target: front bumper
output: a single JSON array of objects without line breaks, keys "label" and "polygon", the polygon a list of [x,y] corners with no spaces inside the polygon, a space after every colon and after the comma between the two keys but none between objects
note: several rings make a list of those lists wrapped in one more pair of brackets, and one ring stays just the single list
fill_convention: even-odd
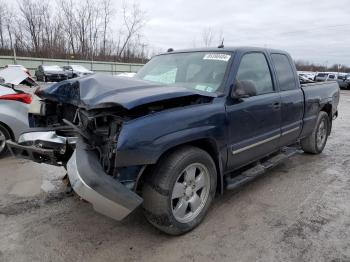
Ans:
[{"label": "front bumper", "polygon": [[94,209],[98,212],[102,214],[117,220],[121,220],[139,206],[143,201],[143,199],[135,193],[131,191],[119,182],[110,176],[106,175],[101,165],[93,151],[86,149],[86,145],[80,140],[78,140],[76,149],[72,156],[68,162],[67,167],[68,174],[71,185],[74,191],[81,197],[92,204]]},{"label": "front bumper", "polygon": [[[20,138],[18,143],[7,140],[7,146],[13,155],[23,158],[26,158],[36,162],[52,164],[53,165],[65,165],[65,161],[61,161],[66,157],[68,162],[66,166],[69,179],[73,190],[82,198],[91,203],[96,211],[107,216],[117,220],[121,220],[134,210],[143,202],[142,198],[115,179],[105,173],[95,152],[89,149],[82,139],[72,138],[57,136],[53,130],[49,132],[32,132],[23,134]],[[69,154],[67,150],[73,143],[75,146],[75,150]],[[67,155],[70,157],[68,161]]]},{"label": "front bumper", "polygon": [[51,130],[44,130],[42,131],[34,131],[22,134],[19,138],[17,143],[10,140],[7,141],[7,147],[11,153],[13,155],[17,157],[22,158],[28,159],[40,163],[45,163],[60,166],[64,165],[72,153],[75,146],[76,141],[76,137],[65,137],[57,135],[55,131]]}]

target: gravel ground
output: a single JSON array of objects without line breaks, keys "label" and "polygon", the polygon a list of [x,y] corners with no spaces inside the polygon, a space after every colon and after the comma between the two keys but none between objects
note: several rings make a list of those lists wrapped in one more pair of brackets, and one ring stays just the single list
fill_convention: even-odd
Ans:
[{"label": "gravel ground", "polygon": [[94,212],[91,206],[77,197],[65,195],[61,179],[65,174],[63,169],[16,159],[10,157],[0,160],[0,261],[241,261],[350,261],[350,131],[350,92],[342,91],[339,117],[334,123],[334,129],[323,154],[316,156],[300,154],[270,171],[266,175],[235,191],[226,191],[224,195],[217,197],[207,217],[197,229],[183,236],[173,237],[162,234],[147,223],[139,209],[121,222],[117,222]]}]

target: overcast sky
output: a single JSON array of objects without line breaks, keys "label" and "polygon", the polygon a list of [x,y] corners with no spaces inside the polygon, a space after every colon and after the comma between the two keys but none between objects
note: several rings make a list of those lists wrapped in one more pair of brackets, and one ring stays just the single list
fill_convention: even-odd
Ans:
[{"label": "overcast sky", "polygon": [[294,59],[301,59],[322,64],[344,63],[350,66],[350,0],[329,1],[323,0],[314,1],[306,0],[217,0],[188,1],[182,0],[137,0],[147,15],[147,23],[143,31],[147,43],[152,47],[165,50],[170,47],[177,49],[202,46],[201,34],[204,28],[211,27],[217,35],[214,42],[214,46],[218,45],[221,32],[224,37],[226,46],[238,46],[242,45],[257,46],[263,46],[282,49],[289,51]]}]

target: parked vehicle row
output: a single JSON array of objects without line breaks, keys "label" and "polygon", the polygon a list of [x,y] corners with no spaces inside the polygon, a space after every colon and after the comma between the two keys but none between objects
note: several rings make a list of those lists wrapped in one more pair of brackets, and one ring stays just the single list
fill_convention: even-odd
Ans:
[{"label": "parked vehicle row", "polygon": [[56,65],[40,65],[35,72],[35,75],[38,81],[48,82],[51,81],[56,82],[82,76],[93,74],[93,71],[91,71],[80,65],[69,65],[61,67],[60,67]]},{"label": "parked vehicle row", "polygon": [[338,76],[337,78],[337,81],[339,85],[340,88],[343,89],[350,89],[350,74],[347,75],[342,76]]},{"label": "parked vehicle row", "polygon": [[325,72],[321,72],[317,73],[314,79],[314,81],[318,82],[331,81],[337,81],[341,89],[350,89],[350,74],[331,73]]},{"label": "parked vehicle row", "polygon": [[317,82],[334,81],[338,82],[340,88],[343,89],[350,89],[350,74],[346,73],[325,72],[320,72],[316,73],[305,71],[298,71],[298,73],[299,79],[302,84],[307,83]]}]

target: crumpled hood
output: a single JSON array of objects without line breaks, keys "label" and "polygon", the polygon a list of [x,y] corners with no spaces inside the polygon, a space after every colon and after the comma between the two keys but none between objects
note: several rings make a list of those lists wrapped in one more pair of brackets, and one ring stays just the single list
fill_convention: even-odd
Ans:
[{"label": "crumpled hood", "polygon": [[218,95],[197,90],[176,86],[166,86],[155,84],[151,82],[128,77],[112,76],[96,74],[64,81],[52,85],[46,88],[39,88],[35,94],[41,98],[74,105],[88,109],[113,107],[114,106],[121,106],[127,109],[131,109],[141,105],[168,99],[197,95],[209,97],[215,97]]}]

